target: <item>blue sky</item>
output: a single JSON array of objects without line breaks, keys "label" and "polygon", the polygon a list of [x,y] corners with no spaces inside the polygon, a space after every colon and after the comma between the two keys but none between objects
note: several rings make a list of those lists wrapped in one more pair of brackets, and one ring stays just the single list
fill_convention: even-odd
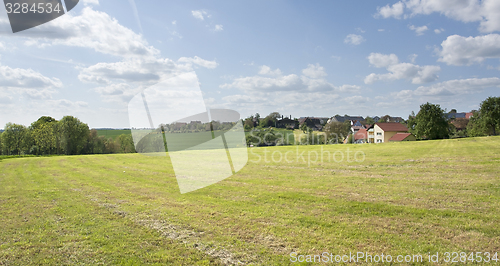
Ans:
[{"label": "blue sky", "polygon": [[27,125],[44,114],[59,119],[66,115],[74,115],[93,127],[129,127],[127,107],[133,96],[162,79],[191,71],[195,71],[207,107],[235,109],[244,117],[257,112],[264,116],[274,111],[293,116],[331,116],[338,114],[381,116],[387,114],[407,118],[411,111],[417,112],[420,104],[427,102],[438,103],[444,108],[465,111],[477,109],[480,102],[489,96],[500,96],[500,34],[500,0],[486,0],[321,1],[125,1],[81,0],[77,6],[67,14],[41,26],[13,34],[4,7],[0,8],[0,124],[14,122]]}]

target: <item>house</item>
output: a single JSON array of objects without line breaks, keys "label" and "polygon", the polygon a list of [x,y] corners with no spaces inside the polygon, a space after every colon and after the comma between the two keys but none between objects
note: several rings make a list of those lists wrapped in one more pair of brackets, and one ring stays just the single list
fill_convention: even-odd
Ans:
[{"label": "house", "polygon": [[449,112],[451,113],[446,114],[447,119],[449,120],[459,118],[466,118],[466,113],[461,112],[463,113]]},{"label": "house", "polygon": [[344,116],[337,115],[329,119],[327,123],[330,123],[331,121],[336,122],[340,122],[342,123],[346,121],[351,121],[351,125],[353,121],[357,121],[364,122],[365,120],[363,117],[359,116],[350,116],[346,115]]},{"label": "house", "polygon": [[368,143],[368,133],[367,129],[363,128],[361,129],[360,129],[355,133],[354,134],[354,143],[359,144],[364,143]]},{"label": "house", "polygon": [[363,129],[365,129],[365,125],[364,127],[359,121],[352,121],[351,124],[352,124],[351,127],[351,133],[355,134],[356,133],[360,130]]},{"label": "house", "polygon": [[416,141],[416,137],[413,134],[409,133],[397,133],[389,139],[389,142],[404,141]]},{"label": "house", "polygon": [[326,122],[326,120],[321,119],[323,118],[307,117],[302,117],[298,120],[299,122],[299,126],[301,126],[305,123],[307,126],[308,127],[314,130],[322,130],[323,126],[323,125],[322,121]]},{"label": "house", "polygon": [[[380,143],[387,142],[398,133],[409,133],[408,128],[404,125],[400,123],[390,122],[386,123],[377,123],[372,126],[373,130],[373,139],[374,143]],[[368,134],[369,140],[370,138],[370,134]],[[399,134],[397,138],[401,137]],[[407,138],[408,136],[404,137]],[[370,132],[370,130],[367,131]]]},{"label": "house", "polygon": [[457,130],[457,131],[461,131],[466,129],[469,122],[469,119],[467,118],[456,118],[449,122],[454,125]]},{"label": "house", "polygon": [[289,119],[288,117],[282,118],[283,119],[277,121],[276,126],[278,128],[287,128],[291,129],[298,128],[298,121],[294,120],[291,119],[291,115]]}]

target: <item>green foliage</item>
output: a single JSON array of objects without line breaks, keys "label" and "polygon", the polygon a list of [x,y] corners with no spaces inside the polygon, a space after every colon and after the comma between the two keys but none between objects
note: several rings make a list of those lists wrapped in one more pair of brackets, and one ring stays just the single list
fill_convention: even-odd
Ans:
[{"label": "green foliage", "polygon": [[480,117],[480,113],[478,111],[474,111],[472,116],[467,126],[467,132],[469,137],[475,137],[486,136],[486,132],[487,130],[483,122]]},{"label": "green foliage", "polygon": [[406,120],[406,125],[410,133],[413,133],[411,134],[416,135],[416,116],[414,112],[412,111],[411,115],[409,115],[407,122]]},{"label": "green foliage", "polygon": [[480,118],[481,122],[484,126],[488,135],[497,135],[500,124],[500,97],[489,97],[481,103],[480,108]]},{"label": "green foliage", "polygon": [[1,136],[2,137],[3,155],[20,155],[28,153],[27,147],[28,137],[28,132],[27,128],[23,125],[16,124],[12,123],[7,123],[4,131]]},{"label": "green foliage", "polygon": [[259,126],[262,127],[275,127],[278,120],[279,118],[280,120],[281,116],[278,112],[273,112],[271,113],[259,122]]},{"label": "green foliage", "polygon": [[371,117],[369,116],[365,118],[365,123],[368,124],[372,125],[375,124],[375,120]]},{"label": "green foliage", "polygon": [[132,135],[129,135],[123,134],[119,136],[116,141],[118,145],[118,151],[121,153],[133,153],[135,152],[135,148],[133,140]]},{"label": "green foliage", "polygon": [[349,135],[351,126],[350,121],[340,122],[331,121],[330,123],[326,124],[323,130],[326,133],[327,137],[329,143],[335,144],[339,143],[343,143],[343,140]]},{"label": "green foliage", "polygon": [[327,138],[326,133],[323,132],[315,133],[311,131],[305,134],[301,134],[300,139],[300,145],[318,145],[327,144]]},{"label": "green foliage", "polygon": [[246,141],[248,146],[252,145],[257,146],[274,146],[279,144],[280,145],[284,144],[283,138],[283,134],[281,132],[277,135],[273,129],[257,129],[259,130],[254,130],[249,133],[246,137]]},{"label": "green foliage", "polygon": [[71,116],[64,117],[60,122],[51,117],[43,116],[26,128],[26,126],[9,123],[5,126],[6,131],[0,135],[0,155],[13,155],[18,156],[23,155],[41,155],[64,154],[70,155],[87,154],[128,153],[135,152],[132,136],[128,131],[117,130],[117,132],[127,132],[114,139],[99,135],[98,131],[94,129],[89,130],[87,125],[76,118]]},{"label": "green foliage", "polygon": [[493,135],[497,135],[500,131],[500,97],[489,97],[481,103],[479,111],[473,112],[473,116],[471,117],[468,125],[467,126],[468,135],[472,137],[479,136]]},{"label": "green foliage", "polygon": [[90,132],[88,125],[82,122],[78,119],[72,116],[65,116],[57,123],[59,124],[58,129],[59,133],[61,136],[60,140],[61,146],[63,150],[65,155],[71,155],[82,154],[87,144],[88,139]]},{"label": "green foliage", "polygon": [[444,114],[444,112],[438,104],[432,104],[428,102],[421,105],[419,113],[415,116],[415,131],[417,138],[422,139],[444,139],[449,137],[449,126]]},{"label": "green foliage", "polygon": [[312,129],[308,127],[306,123],[304,122],[300,127],[300,131],[301,129],[303,133],[308,133],[312,132]]}]

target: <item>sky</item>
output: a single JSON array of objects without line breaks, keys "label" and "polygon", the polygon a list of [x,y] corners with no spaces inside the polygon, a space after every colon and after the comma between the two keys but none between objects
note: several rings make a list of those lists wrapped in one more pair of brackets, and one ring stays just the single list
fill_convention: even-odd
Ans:
[{"label": "sky", "polygon": [[60,119],[66,115],[73,115],[93,128],[129,128],[128,104],[134,96],[162,80],[194,72],[203,96],[207,108],[227,108],[239,112],[242,118],[258,113],[264,116],[274,111],[295,117],[344,115],[381,116],[388,114],[405,118],[425,102],[440,104],[443,109],[467,112],[479,108],[479,103],[489,96],[500,96],[500,0],[310,1],[240,1],[80,0],[79,4],[65,15],[34,28],[12,34],[5,6],[0,7],[0,128],[8,122],[28,125],[43,115]]}]

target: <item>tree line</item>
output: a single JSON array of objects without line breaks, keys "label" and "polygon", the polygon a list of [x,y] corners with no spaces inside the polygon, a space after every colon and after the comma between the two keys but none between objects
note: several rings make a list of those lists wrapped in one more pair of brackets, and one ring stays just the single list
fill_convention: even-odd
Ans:
[{"label": "tree line", "polygon": [[7,123],[4,129],[4,132],[0,134],[0,155],[70,155],[93,154],[126,153],[136,152],[131,134],[122,134],[115,139],[98,136],[96,129],[89,129],[87,124],[72,116],[66,116],[58,121],[51,117],[43,116],[27,127],[23,125],[12,123]]},{"label": "tree line", "polygon": [[420,110],[416,116],[413,112],[406,122],[410,132],[414,134],[419,139],[442,139],[464,137],[495,136],[500,132],[500,97],[489,97],[481,102],[479,110],[472,111],[472,117],[466,121],[466,129],[457,129],[453,124],[455,118],[448,119],[443,109],[437,104],[433,104],[428,102],[420,106]]}]

